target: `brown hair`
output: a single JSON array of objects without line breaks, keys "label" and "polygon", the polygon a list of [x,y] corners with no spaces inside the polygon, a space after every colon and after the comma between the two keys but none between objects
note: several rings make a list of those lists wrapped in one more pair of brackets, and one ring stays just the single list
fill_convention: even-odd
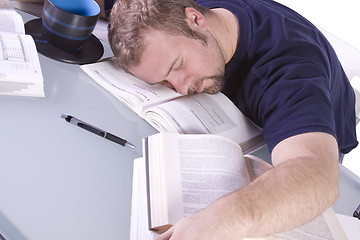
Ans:
[{"label": "brown hair", "polygon": [[128,67],[138,64],[144,47],[144,38],[146,31],[151,29],[156,30],[165,31],[171,34],[178,35],[183,35],[206,42],[206,38],[196,32],[192,31],[185,20],[185,14],[184,12],[186,7],[192,7],[204,15],[208,14],[211,10],[198,5],[192,0],[117,0],[111,11],[108,29],[108,37],[114,55],[113,59],[115,63],[126,71]]}]

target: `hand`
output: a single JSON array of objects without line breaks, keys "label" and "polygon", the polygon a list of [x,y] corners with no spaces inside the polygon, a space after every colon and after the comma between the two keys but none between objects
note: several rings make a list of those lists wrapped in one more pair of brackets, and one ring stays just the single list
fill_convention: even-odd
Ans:
[{"label": "hand", "polygon": [[154,240],[204,240],[208,240],[215,239],[213,240],[239,239],[243,239],[238,229],[233,227],[225,226],[224,221],[221,220],[221,217],[226,217],[222,212],[220,215],[213,211],[213,209],[205,209],[195,214],[179,220],[172,228],[158,237]]},{"label": "hand", "polygon": [[[166,232],[155,239],[158,240],[167,240],[172,239],[170,240],[195,239],[211,239],[207,236],[206,232],[212,228],[206,229],[202,229],[205,227],[200,225],[194,217],[190,216],[186,218],[184,218],[179,221],[172,227]],[[218,238],[213,238],[216,239],[220,239]]]}]

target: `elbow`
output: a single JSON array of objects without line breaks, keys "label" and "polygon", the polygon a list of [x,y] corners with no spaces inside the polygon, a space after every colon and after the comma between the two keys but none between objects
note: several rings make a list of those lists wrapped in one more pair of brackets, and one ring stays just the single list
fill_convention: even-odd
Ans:
[{"label": "elbow", "polygon": [[320,208],[318,209],[322,212],[324,211],[335,204],[337,201],[339,197],[339,186],[338,182],[337,185],[334,180],[335,179],[327,179],[327,180],[323,186],[321,191],[318,193],[320,194],[318,200],[319,200],[318,205]]},{"label": "elbow", "polygon": [[338,160],[337,158],[336,161],[333,162],[333,174],[331,174],[330,179],[331,185],[331,189],[333,189],[331,199],[332,204],[331,205],[335,204],[339,197],[340,193],[339,184],[340,172]]},{"label": "elbow", "polygon": [[[328,194],[324,196],[327,196],[327,207],[330,207],[336,203],[338,199],[340,194],[339,185],[340,171],[339,166],[338,155],[334,153],[336,151],[334,150],[333,150],[333,154],[331,155],[327,158],[322,158],[322,169],[324,174],[320,174],[322,175],[322,182],[324,183],[323,187],[326,187],[322,190],[326,190]],[[339,148],[335,147],[331,149],[335,149],[337,150]]]},{"label": "elbow", "polygon": [[328,202],[327,200],[328,206],[326,207],[329,207],[335,204],[339,197],[340,192],[339,187],[339,167],[337,162],[336,164],[331,174],[326,177],[326,188],[324,189],[328,189]]},{"label": "elbow", "polygon": [[331,196],[329,196],[329,204],[328,208],[329,207],[335,204],[337,201],[339,197],[339,184],[335,184],[332,188],[333,190],[331,194]]},{"label": "elbow", "polygon": [[330,207],[336,203],[339,197],[340,192],[339,187],[339,163],[331,158],[330,161],[324,162],[323,160],[320,168],[318,168],[315,174],[314,183],[318,183],[317,194],[318,200],[320,200],[319,205],[322,211]]}]

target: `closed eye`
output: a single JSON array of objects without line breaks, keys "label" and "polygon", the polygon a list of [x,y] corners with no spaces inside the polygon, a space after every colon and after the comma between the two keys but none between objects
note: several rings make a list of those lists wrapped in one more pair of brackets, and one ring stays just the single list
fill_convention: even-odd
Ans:
[{"label": "closed eye", "polygon": [[172,69],[176,71],[177,71],[182,69],[184,66],[185,62],[184,58],[182,58],[180,64],[174,68]]}]

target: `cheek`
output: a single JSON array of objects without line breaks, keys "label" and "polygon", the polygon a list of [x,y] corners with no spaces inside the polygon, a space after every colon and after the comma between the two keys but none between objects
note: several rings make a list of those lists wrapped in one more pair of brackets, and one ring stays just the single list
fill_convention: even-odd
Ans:
[{"label": "cheek", "polygon": [[209,60],[208,60],[205,58],[193,58],[190,64],[190,61],[183,69],[187,76],[201,76],[205,74],[208,70],[208,66]]},{"label": "cheek", "polygon": [[219,56],[209,51],[203,51],[201,55],[196,59],[196,63],[194,65],[195,70],[197,70],[202,75],[206,74],[205,75],[213,73],[218,67]]}]

